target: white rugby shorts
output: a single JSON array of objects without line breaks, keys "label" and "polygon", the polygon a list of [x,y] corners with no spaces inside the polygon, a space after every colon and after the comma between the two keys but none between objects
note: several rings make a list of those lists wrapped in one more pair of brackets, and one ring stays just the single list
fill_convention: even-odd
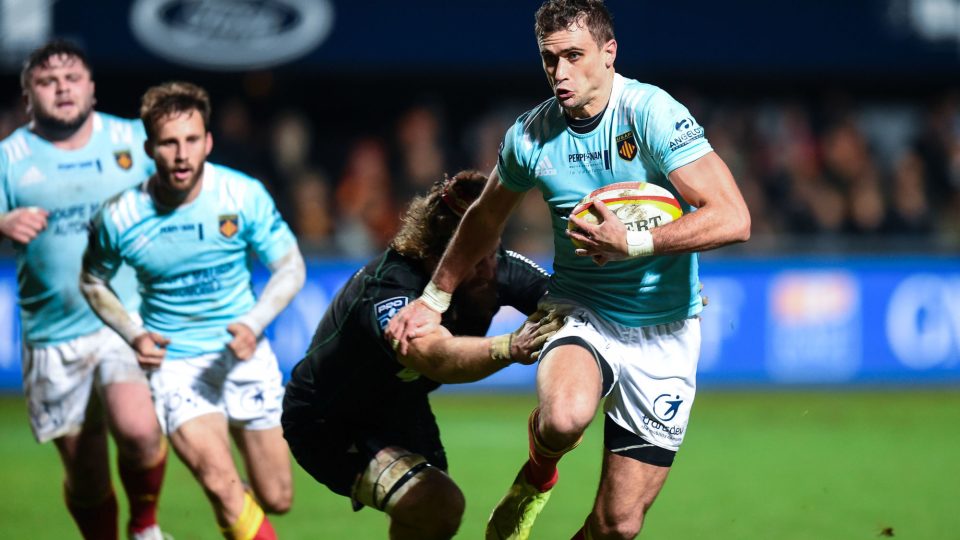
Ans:
[{"label": "white rugby shorts", "polygon": [[683,441],[696,391],[696,373],[701,341],[699,317],[694,317],[670,323],[640,327],[627,327],[602,319],[590,310],[581,306],[572,307],[564,303],[565,308],[570,310],[564,325],[544,346],[545,351],[560,339],[564,342],[586,342],[592,348],[602,374],[605,400],[604,409],[607,416],[618,425],[659,447],[676,451]]},{"label": "white rugby shorts", "polygon": [[92,390],[101,391],[104,386],[115,383],[132,382],[146,384],[147,380],[136,360],[135,352],[112,329],[105,327],[97,331],[62,343],[46,346],[34,346],[24,343],[22,349],[22,373],[24,393],[27,401],[32,431],[38,442],[42,443],[67,435],[79,433],[85,421]]},{"label": "white rugby shorts", "polygon": [[211,413],[223,414],[231,425],[248,430],[261,430],[280,426],[284,388],[276,357],[266,338],[261,338],[252,358],[240,361],[227,349],[220,353],[185,359],[165,360],[158,369],[150,374],[150,384],[158,419],[165,434],[172,433],[189,420]]}]

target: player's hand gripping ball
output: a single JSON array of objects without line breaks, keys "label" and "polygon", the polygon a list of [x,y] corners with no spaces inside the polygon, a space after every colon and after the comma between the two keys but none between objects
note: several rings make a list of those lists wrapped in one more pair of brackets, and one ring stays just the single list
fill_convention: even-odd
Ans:
[{"label": "player's hand gripping ball", "polygon": [[[633,230],[639,231],[651,229],[668,223],[680,217],[683,213],[679,203],[670,191],[654,184],[643,182],[621,182],[602,187],[592,192],[581,200],[573,210],[572,214],[592,224],[600,222],[594,204],[605,204],[625,225],[628,231]],[[571,239],[574,245],[579,248],[585,247],[575,239]],[[567,229],[574,230],[577,226],[570,220]]]}]

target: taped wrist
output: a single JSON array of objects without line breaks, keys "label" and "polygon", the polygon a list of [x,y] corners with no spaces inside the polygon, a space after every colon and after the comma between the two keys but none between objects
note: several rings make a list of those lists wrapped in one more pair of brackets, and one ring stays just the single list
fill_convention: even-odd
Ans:
[{"label": "taped wrist", "polygon": [[449,307],[451,302],[452,294],[439,289],[431,279],[424,290],[420,298],[428,307],[440,313],[444,313]]},{"label": "taped wrist", "polygon": [[654,245],[651,231],[647,230],[641,231],[628,231],[626,237],[629,258],[634,258],[648,256],[654,254]]},{"label": "taped wrist", "polygon": [[510,352],[513,334],[503,334],[492,338],[490,346],[490,357],[496,361],[501,361],[512,362],[512,358]]}]

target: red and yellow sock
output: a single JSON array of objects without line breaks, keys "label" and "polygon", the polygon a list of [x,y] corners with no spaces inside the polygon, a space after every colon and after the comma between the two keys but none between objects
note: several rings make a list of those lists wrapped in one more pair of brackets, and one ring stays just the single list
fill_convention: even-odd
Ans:
[{"label": "red and yellow sock", "polygon": [[254,499],[250,493],[245,493],[243,508],[239,517],[230,527],[222,529],[222,533],[227,540],[277,540],[277,536],[270,522],[259,505]]},{"label": "red and yellow sock", "polygon": [[118,462],[119,475],[128,499],[130,510],[130,518],[128,524],[128,533],[133,534],[157,524],[157,507],[164,476],[168,453],[166,440],[162,439],[162,445],[161,456],[157,462],[145,468],[138,468],[122,461]]},{"label": "red and yellow sock", "polygon": [[539,430],[539,415],[540,411],[539,407],[533,410],[528,420],[529,458],[523,469],[527,482],[542,492],[548,491],[558,482],[558,476],[557,463],[563,455],[577,447],[581,443],[582,437],[568,447],[558,451],[548,448],[543,442]]},{"label": "red and yellow sock", "polygon": [[64,496],[67,508],[77,525],[83,538],[87,540],[118,540],[118,534],[117,522],[118,516],[118,508],[116,496],[111,488],[108,494],[100,500],[93,503],[86,501],[77,501],[72,498],[65,484],[64,486]]}]

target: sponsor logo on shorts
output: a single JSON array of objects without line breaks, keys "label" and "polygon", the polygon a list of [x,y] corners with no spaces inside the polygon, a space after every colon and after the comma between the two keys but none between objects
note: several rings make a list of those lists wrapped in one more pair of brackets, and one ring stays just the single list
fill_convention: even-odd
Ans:
[{"label": "sponsor logo on shorts", "polygon": [[679,411],[679,409],[683,402],[679,395],[669,394],[662,394],[654,400],[653,409],[654,414],[663,422],[668,422],[674,419]]},{"label": "sponsor logo on shorts", "polygon": [[382,330],[386,327],[390,319],[402,308],[408,304],[408,298],[403,296],[397,296],[381,301],[374,305],[374,313]]},{"label": "sponsor logo on shorts", "polygon": [[241,398],[241,407],[248,411],[262,411],[265,407],[265,393],[263,388],[258,385],[244,392]]}]

